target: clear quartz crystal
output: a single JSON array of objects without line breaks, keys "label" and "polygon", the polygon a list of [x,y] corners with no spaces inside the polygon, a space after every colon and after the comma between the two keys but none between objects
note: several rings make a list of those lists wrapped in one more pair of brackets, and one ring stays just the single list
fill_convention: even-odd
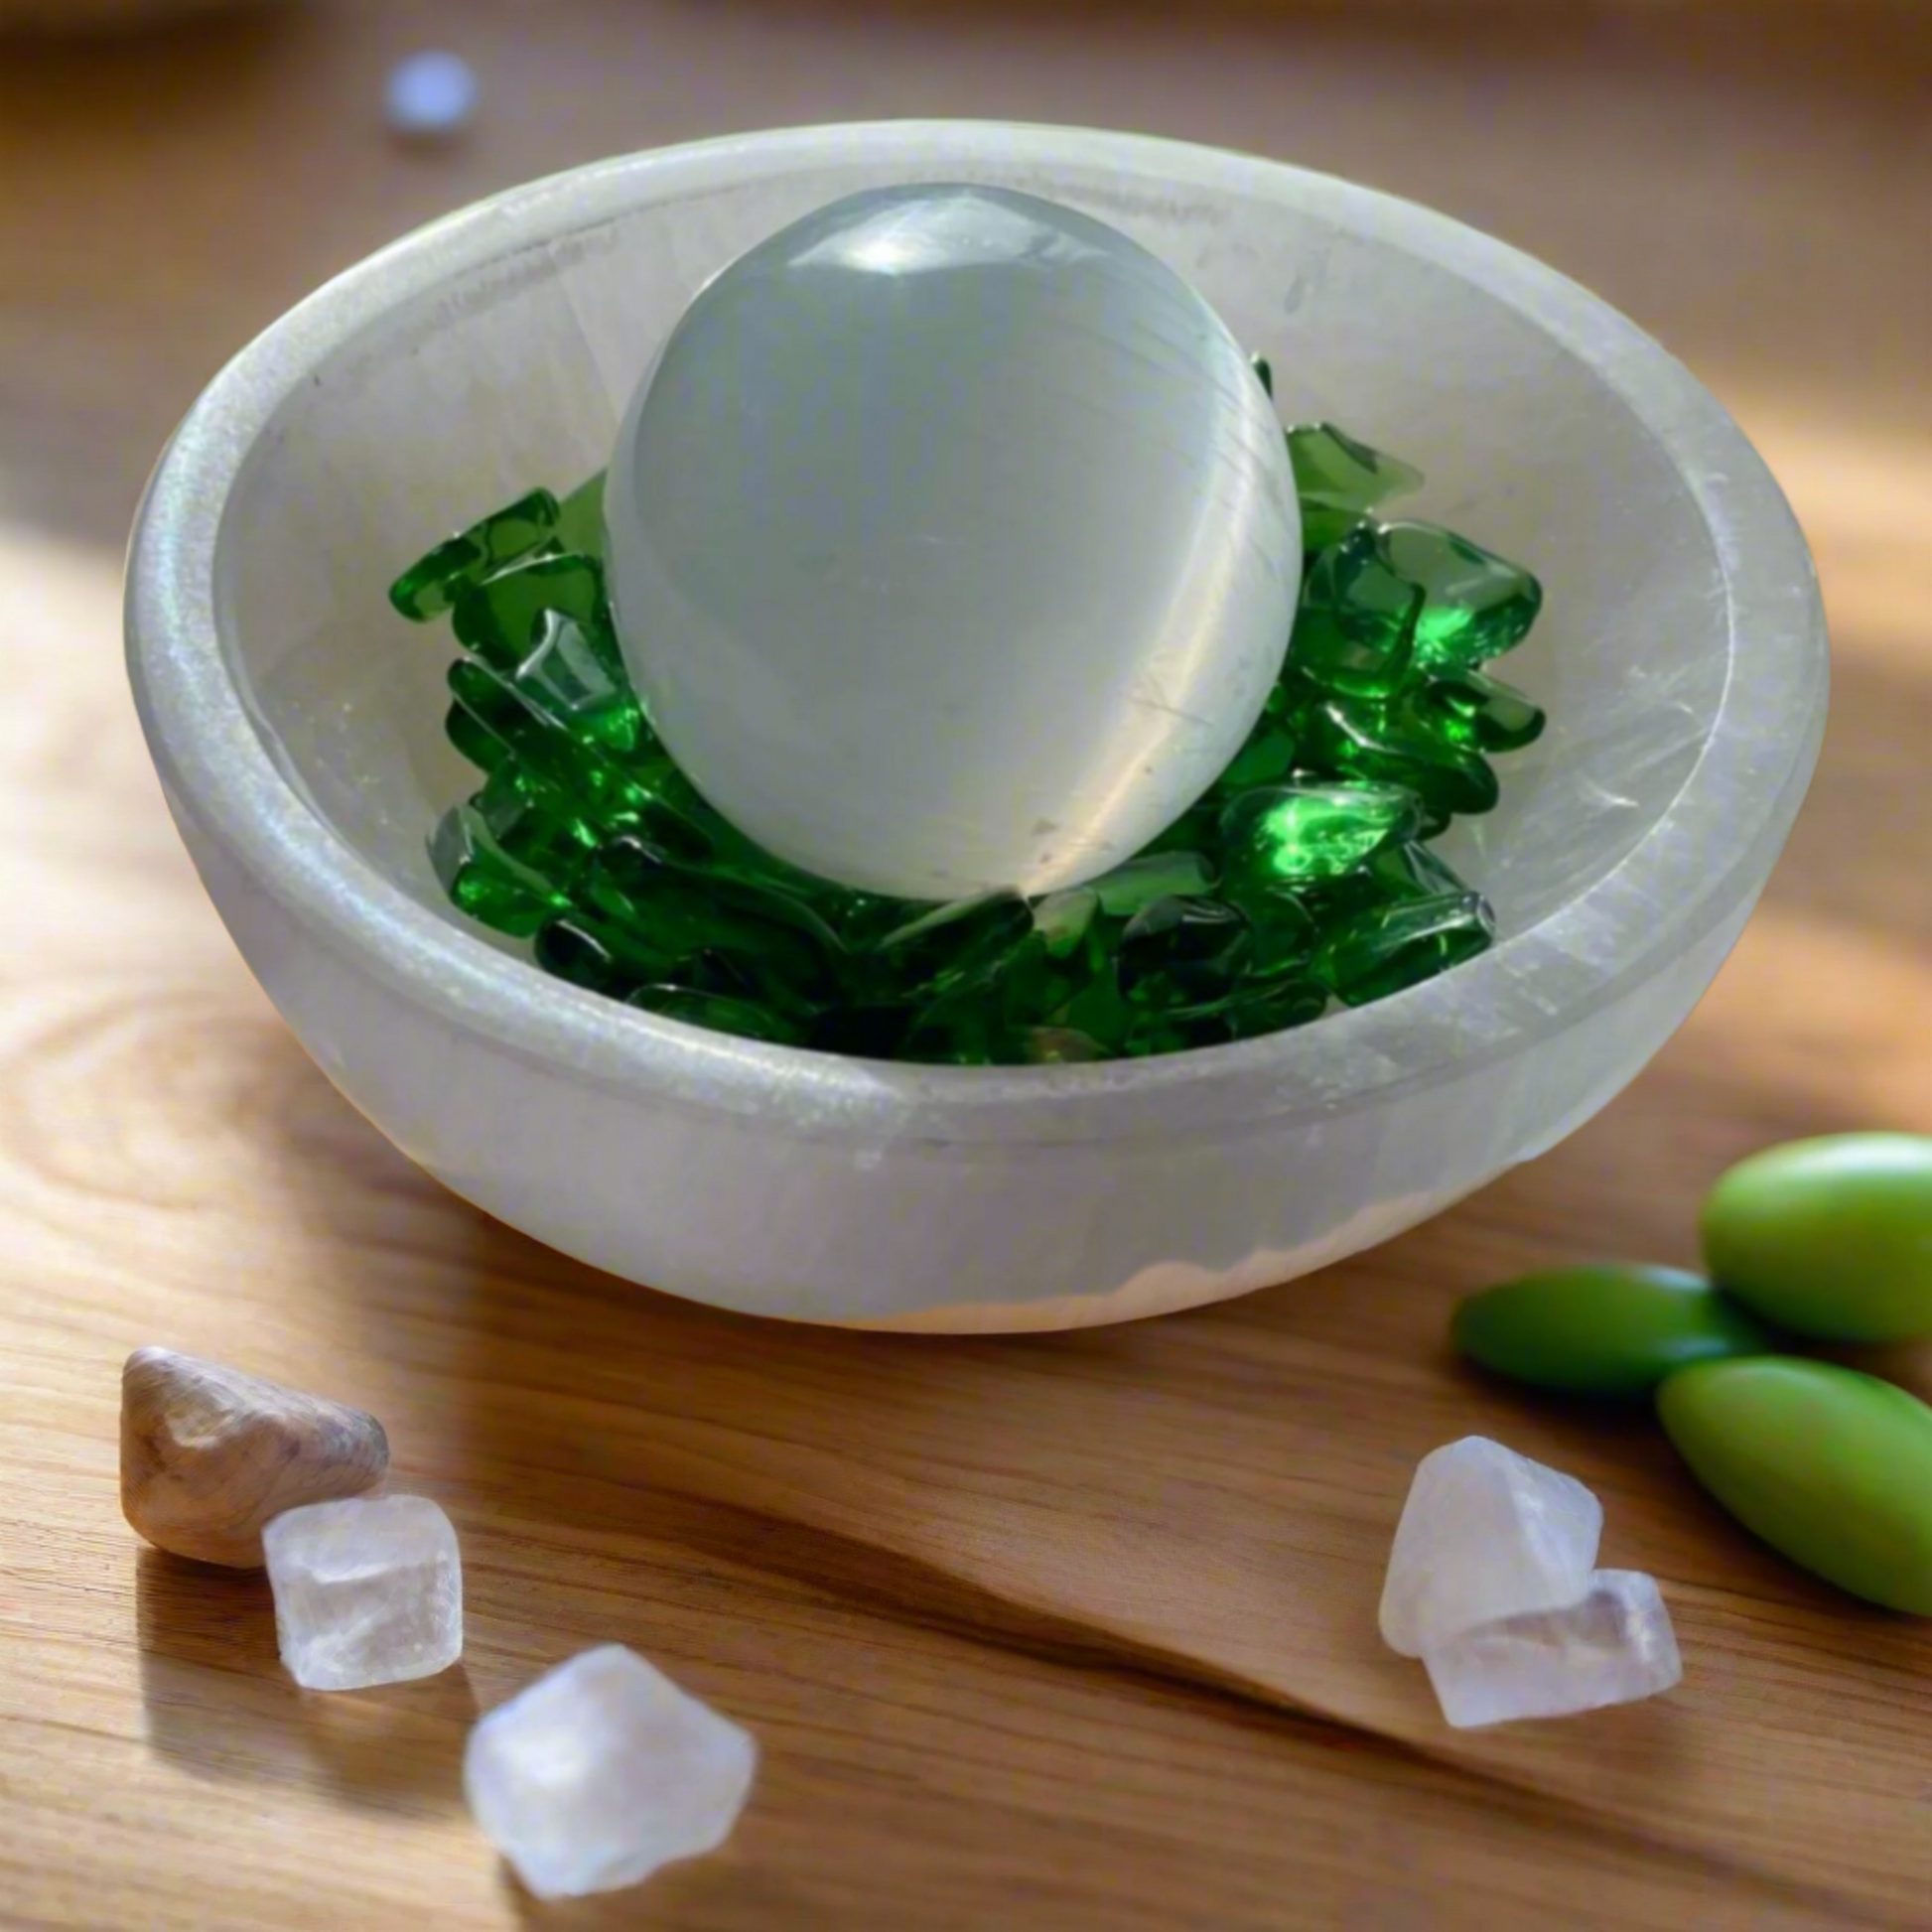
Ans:
[{"label": "clear quartz crystal", "polygon": [[1396,1533],[1379,1611],[1383,1639],[1403,1656],[1420,1656],[1469,1627],[1516,1614],[1563,1607],[1585,1595],[1595,1561],[1602,1523],[1601,1504],[1584,1484],[1483,1438],[1469,1437],[1435,1449],[1419,1464]]},{"label": "clear quartz crystal", "polygon": [[463,1649],[462,1568],[455,1531],[444,1511],[426,1497],[395,1495],[330,1501],[287,1511],[270,1522],[261,1539],[274,1597],[280,1657],[299,1685],[319,1692],[352,1690],[432,1676],[457,1662]]},{"label": "clear quartz crystal", "polygon": [[483,1831],[537,1898],[574,1897],[639,1883],[666,1863],[708,1854],[728,1838],[749,1795],[757,1764],[757,1744],[748,1732],[677,1687],[645,1660],[621,1645],[587,1651],[548,1673],[477,1724],[466,1751],[464,1779],[468,1802]]},{"label": "clear quartz crystal", "polygon": [[1569,1606],[1518,1613],[1476,1625],[1430,1648],[1423,1658],[1447,1723],[1459,1728],[1527,1719],[1556,1717],[1643,1699],[1673,1687],[1682,1677],[1682,1663],[1670,1618],[1654,1579],[1638,1572],[1595,1571],[1584,1595]]}]

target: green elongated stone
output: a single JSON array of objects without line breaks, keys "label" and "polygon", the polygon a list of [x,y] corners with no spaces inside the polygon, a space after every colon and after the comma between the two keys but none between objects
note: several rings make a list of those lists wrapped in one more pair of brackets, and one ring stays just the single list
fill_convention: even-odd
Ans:
[{"label": "green elongated stone", "polygon": [[1932,1614],[1932,1409],[1890,1382],[1835,1365],[1780,1355],[1691,1365],[1668,1376],[1657,1393],[1657,1411],[1666,1433],[1700,1483],[1747,1529],[1799,1566],[1871,1602],[1917,1614]]},{"label": "green elongated stone", "polygon": [[1668,1268],[1636,1264],[1596,1264],[1555,1269],[1524,1276],[1467,1298],[1456,1308],[1451,1326],[1452,1342],[1461,1353],[1499,1375],[1552,1391],[1614,1399],[1647,1399],[1667,1374],[1696,1362],[1775,1352],[1776,1342],[1750,1314],[1699,1276]]},{"label": "green elongated stone", "polygon": [[[840,949],[835,935],[810,907],[781,894],[682,868],[638,836],[624,834],[601,846],[582,886],[583,898],[605,919],[634,932],[651,948],[672,962],[696,953],[715,952],[741,956],[770,971],[771,982],[793,990],[800,999],[828,999],[836,992]],[[675,978],[661,972],[653,979]]]},{"label": "green elongated stone", "polygon": [[1096,896],[1099,909],[1109,917],[1130,918],[1159,898],[1203,896],[1216,884],[1216,867],[1202,852],[1179,849],[1155,853],[1144,853],[1090,883],[1089,890]]},{"label": "green elongated stone", "polygon": [[445,734],[452,746],[470,762],[485,772],[490,772],[512,756],[509,745],[486,728],[460,703],[452,703],[445,717]]},{"label": "green elongated stone", "polygon": [[1932,1334],[1932,1137],[1892,1133],[1835,1135],[1785,1144],[1755,1154],[1724,1173],[1703,1204],[1701,1226],[1706,1263],[1720,1284],[1763,1317],[1797,1333],[1832,1340],[1885,1343]]},{"label": "green elongated stone", "polygon": [[675,984],[653,984],[636,988],[625,996],[625,1003],[660,1017],[749,1039],[781,1044],[803,1044],[808,1031],[796,1021],[745,1000]]},{"label": "green elongated stone", "polygon": [[453,904],[481,923],[512,936],[523,937],[533,934],[548,916],[569,906],[568,898],[547,877],[504,852],[492,838],[481,815],[471,805],[452,807],[439,822],[430,842],[431,865]]},{"label": "green elongated stone", "polygon": [[610,651],[596,643],[586,625],[556,610],[543,610],[537,617],[535,641],[512,675],[516,688],[566,729],[620,759],[635,754],[649,737],[639,706],[621,669],[612,670]]},{"label": "green elongated stone", "polygon": [[1522,692],[1473,670],[1420,679],[1413,696],[1414,714],[1449,745],[1480,753],[1506,753],[1526,748],[1540,737],[1546,725],[1546,714]]},{"label": "green elongated stone", "polygon": [[1420,823],[1416,795],[1399,785],[1374,782],[1305,782],[1300,784],[1259,788],[1236,797],[1224,810],[1218,830],[1230,889],[1306,883],[1335,878],[1358,868],[1383,847],[1415,837]]},{"label": "green elongated stone", "polygon": [[1209,796],[1220,800],[1253,786],[1281,781],[1294,769],[1300,746],[1294,734],[1273,717],[1263,717],[1218,779]]},{"label": "green elongated stone", "polygon": [[1207,897],[1169,897],[1146,906],[1130,920],[1119,942],[1118,967],[1120,990],[1131,1006],[1156,1009],[1174,1018],[1198,1015],[1227,1001],[1252,956],[1255,941],[1248,920],[1238,907]]},{"label": "green elongated stone", "polygon": [[1320,929],[1302,890],[1288,886],[1266,885],[1240,891],[1234,900],[1248,919],[1254,934],[1254,950],[1247,969],[1250,980],[1270,980],[1285,976],[1302,976],[1313,956]]},{"label": "green elongated stone", "polygon": [[1486,902],[1476,894],[1447,894],[1373,907],[1354,916],[1326,937],[1314,957],[1312,974],[1348,1006],[1364,1005],[1418,985],[1483,952],[1494,942],[1494,918]]},{"label": "green elongated stone", "polygon": [[1451,815],[1478,814],[1493,809],[1501,793],[1496,775],[1482,756],[1449,744],[1408,715],[1402,705],[1378,706],[1365,701],[1331,698],[1315,703],[1306,716],[1310,754],[1331,768],[1361,779],[1406,786],[1445,824]]},{"label": "green elongated stone", "polygon": [[603,561],[606,541],[604,500],[607,472],[600,471],[561,499],[554,534],[565,550]]},{"label": "green elongated stone", "polygon": [[1399,900],[1425,898],[1446,895],[1467,895],[1472,889],[1428,845],[1416,841],[1383,849],[1366,867],[1367,878],[1382,898]]},{"label": "green elongated stone", "polygon": [[646,791],[594,743],[580,738],[544,710],[510,680],[474,659],[459,659],[451,665],[448,676],[452,694],[478,728],[504,746],[526,769],[571,793],[584,816],[605,827],[630,822],[645,803]]},{"label": "green elongated stone", "polygon": [[1009,893],[947,903],[882,936],[874,949],[905,990],[943,996],[988,982],[1013,960],[1034,929],[1034,914],[1023,898]]},{"label": "green elongated stone", "polygon": [[1386,524],[1380,537],[1391,567],[1425,592],[1415,633],[1415,662],[1424,669],[1468,669],[1513,649],[1530,630],[1542,607],[1542,589],[1530,573],[1449,530],[1425,522],[1405,521]]},{"label": "green elongated stone", "polygon": [[1299,673],[1327,689],[1347,695],[1384,699],[1398,688],[1411,669],[1418,619],[1426,602],[1422,589],[1395,572],[1384,554],[1379,530],[1365,524],[1318,553],[1308,572],[1291,639],[1291,660]]},{"label": "green elongated stone", "polygon": [[509,567],[461,592],[452,609],[452,624],[460,644],[492,668],[513,675],[535,646],[544,614],[554,612],[593,631],[608,631],[609,621],[601,569],[594,560],[578,554],[538,558]]},{"label": "green elongated stone", "polygon": [[673,963],[669,954],[633,930],[574,908],[545,922],[537,929],[533,950],[537,964],[549,973],[588,990],[622,999],[638,987],[663,980]]},{"label": "green elongated stone", "polygon": [[573,813],[569,794],[528,772],[511,760],[498,765],[471,803],[496,845],[507,855],[546,879],[557,890],[567,890],[584,871],[598,842],[598,831]]},{"label": "green elongated stone", "polygon": [[436,547],[399,576],[389,589],[390,602],[400,615],[414,621],[425,621],[448,611],[459,593],[551,540],[561,508],[552,492],[539,488],[476,523]]},{"label": "green elongated stone", "polygon": [[1277,978],[1247,984],[1231,999],[1218,1017],[1227,1041],[1250,1038],[1299,1028],[1319,1018],[1327,1009],[1330,997],[1326,988],[1311,978],[1285,974]]},{"label": "green elongated stone", "polygon": [[1382,502],[1420,487],[1425,478],[1413,467],[1346,436],[1330,424],[1298,425],[1288,431],[1288,446],[1302,511],[1304,549],[1315,552],[1338,540]]}]

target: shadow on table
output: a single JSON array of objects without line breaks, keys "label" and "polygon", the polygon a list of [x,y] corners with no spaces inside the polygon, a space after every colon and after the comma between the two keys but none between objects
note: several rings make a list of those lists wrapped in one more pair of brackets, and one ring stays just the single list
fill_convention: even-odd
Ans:
[{"label": "shadow on table", "polygon": [[346,1803],[381,1811],[433,1815],[460,1808],[462,1743],[479,1706],[463,1665],[432,1679],[338,1696],[304,1693],[283,1675],[277,1652],[272,1601],[264,1573],[222,1570],[144,1548],[136,1554],[136,1622],[148,1741],[154,1749],[198,1776],[223,1781],[282,1780],[319,1783]]}]

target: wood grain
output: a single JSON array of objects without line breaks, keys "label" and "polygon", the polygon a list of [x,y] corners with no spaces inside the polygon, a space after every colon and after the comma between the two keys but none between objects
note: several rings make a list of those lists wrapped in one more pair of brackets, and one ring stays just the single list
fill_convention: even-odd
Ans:
[{"label": "wood grain", "polygon": [[[1780,1135],[1870,1125],[1932,1129],[1931,656],[1922,571],[1931,536],[1932,52],[1904,26],[1730,28],[1632,18],[1555,29],[1226,20],[1185,34],[1154,21],[755,4],[554,4],[309,6],[98,51],[9,51],[0,72],[0,598],[7,680],[0,712],[0,1925],[243,1931],[350,1925],[949,1928],[1841,1927],[1932,1924],[1932,1637],[1801,1579],[1730,1527],[1680,1475],[1654,1429],[1535,1402],[1459,1373],[1442,1340],[1457,1293],[1528,1262],[1611,1252],[1688,1262],[1696,1197],[1725,1161]],[[1762,910],[1695,1020],[1626,1097],[1567,1146],[1391,1247],[1307,1282],[1196,1315],[1080,1336],[947,1342],[767,1327],[632,1292],[488,1223],[409,1168],[332,1093],[235,961],[165,821],[117,662],[117,545],[168,426],[224,354],[330,270],[446,206],[596,153],[755,123],[934,110],[1109,122],[1254,147],[1417,194],[1546,254],[1655,328],[1731,403],[1790,488],[1818,551],[1838,645],[1833,721],[1816,789]],[[465,1537],[471,1610],[467,1664],[441,1680],[354,1699],[305,1699],[277,1671],[265,1587],[142,1550],[115,1507],[117,1364],[152,1339],[353,1398],[388,1424],[399,1481],[442,1499]],[[1474,1428],[1580,1472],[1606,1496],[1606,1560],[1658,1573],[1681,1628],[1688,1678],[1671,1699],[1572,1724],[1454,1737],[1372,1632],[1377,1571],[1416,1455]],[[456,1776],[465,1725],[546,1664],[607,1638],[634,1643],[761,1734],[766,1773],[729,1854],[616,1902],[542,1911],[510,1886],[463,1815]],[[469,144],[436,156],[389,149],[375,126],[384,62],[442,41],[483,70],[486,106]],[[1932,1395],[1932,1351],[1899,1350],[1881,1365]]]}]

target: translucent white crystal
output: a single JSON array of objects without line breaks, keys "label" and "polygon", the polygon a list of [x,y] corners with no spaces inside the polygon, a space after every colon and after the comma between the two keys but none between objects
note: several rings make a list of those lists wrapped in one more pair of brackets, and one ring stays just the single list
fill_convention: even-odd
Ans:
[{"label": "translucent white crystal", "polygon": [[1469,1437],[1435,1449],[1419,1463],[1396,1533],[1379,1611],[1383,1640],[1404,1656],[1418,1656],[1461,1630],[1502,1617],[1575,1603],[1586,1591],[1596,1557],[1602,1522],[1601,1504],[1583,1484],[1486,1439]]},{"label": "translucent white crystal", "polygon": [[665,1863],[711,1852],[728,1838],[749,1795],[757,1764],[757,1745],[749,1733],[683,1691],[633,1651],[615,1644],[588,1651],[551,1671],[477,1724],[466,1750],[465,1793],[480,1827],[539,1898],[577,1896],[636,1884]]},{"label": "translucent white crystal", "polygon": [[1597,1571],[1582,1599],[1566,1607],[1515,1614],[1468,1629],[1426,1651],[1424,1660],[1446,1721],[1454,1727],[1467,1727],[1525,1719],[1554,1717],[1639,1700],[1673,1687],[1682,1677],[1681,1659],[1670,1618],[1654,1580],[1641,1572]]},{"label": "translucent white crystal", "polygon": [[284,1664],[299,1684],[313,1690],[345,1691],[430,1676],[456,1663],[464,1648],[460,1553],[452,1524],[436,1503],[418,1496],[392,1495],[324,1502],[288,1511],[269,1522],[261,1538],[275,1603],[279,1648]]}]

